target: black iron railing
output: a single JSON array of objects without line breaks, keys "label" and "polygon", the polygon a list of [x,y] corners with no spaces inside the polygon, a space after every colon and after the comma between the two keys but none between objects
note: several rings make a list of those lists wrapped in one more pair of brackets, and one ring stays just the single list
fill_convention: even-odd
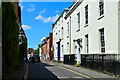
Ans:
[{"label": "black iron railing", "polygon": [[81,66],[88,68],[99,70],[105,72],[112,73],[116,75],[120,75],[120,54],[81,54]]}]

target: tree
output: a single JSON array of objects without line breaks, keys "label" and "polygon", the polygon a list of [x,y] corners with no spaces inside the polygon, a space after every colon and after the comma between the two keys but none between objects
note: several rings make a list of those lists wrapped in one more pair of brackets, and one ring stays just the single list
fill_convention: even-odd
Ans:
[{"label": "tree", "polygon": [[34,54],[38,54],[39,56],[39,50],[37,49],[35,49]]}]

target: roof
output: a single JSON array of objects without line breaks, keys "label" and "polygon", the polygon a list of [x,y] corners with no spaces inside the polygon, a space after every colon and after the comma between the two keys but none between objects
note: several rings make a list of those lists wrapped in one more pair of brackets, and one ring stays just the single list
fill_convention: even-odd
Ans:
[{"label": "roof", "polygon": [[74,10],[83,2],[83,0],[79,0],[75,2],[74,3],[71,7],[71,8],[68,12],[65,17],[66,20]]}]

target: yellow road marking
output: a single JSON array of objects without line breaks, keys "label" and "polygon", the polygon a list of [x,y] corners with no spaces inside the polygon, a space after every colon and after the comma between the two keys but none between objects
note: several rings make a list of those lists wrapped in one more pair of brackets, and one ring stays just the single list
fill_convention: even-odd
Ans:
[{"label": "yellow road marking", "polygon": [[63,67],[59,66],[57,66],[61,68],[69,71],[75,73],[79,75],[87,78],[91,80],[96,80],[94,79],[93,79],[90,77],[77,72]]},{"label": "yellow road marking", "polygon": [[24,80],[27,80],[28,72],[28,63],[26,63],[25,66],[25,71],[24,76]]},{"label": "yellow road marking", "polygon": [[86,78],[90,79],[91,80],[96,80],[92,78],[83,74],[77,72],[64,67],[56,65],[51,63],[45,62],[46,63],[57,66],[58,67],[69,71],[77,74]]}]

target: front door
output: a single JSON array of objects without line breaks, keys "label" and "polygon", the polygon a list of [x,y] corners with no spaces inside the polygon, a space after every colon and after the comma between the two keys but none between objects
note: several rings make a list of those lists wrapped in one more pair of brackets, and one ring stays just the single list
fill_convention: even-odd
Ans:
[{"label": "front door", "polygon": [[60,42],[58,42],[58,61],[60,61]]},{"label": "front door", "polygon": [[81,63],[81,49],[82,49],[80,41],[76,41],[75,43],[76,49],[77,61],[78,64]]}]

